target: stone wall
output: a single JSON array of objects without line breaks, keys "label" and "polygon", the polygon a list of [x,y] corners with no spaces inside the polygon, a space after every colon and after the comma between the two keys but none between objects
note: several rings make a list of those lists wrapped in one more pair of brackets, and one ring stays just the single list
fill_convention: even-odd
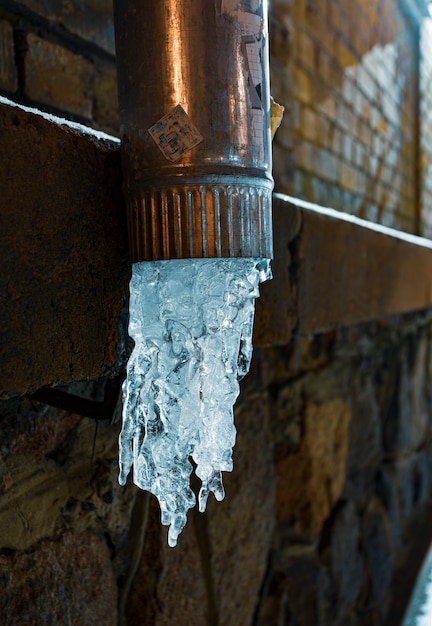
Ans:
[{"label": "stone wall", "polygon": [[[117,440],[119,425],[96,422],[24,399],[8,400],[1,404],[0,615],[4,624],[84,624],[172,625],[292,626],[397,625],[401,607],[393,605],[395,598],[403,604],[415,565],[411,563],[403,575],[403,586],[398,586],[398,575],[406,554],[415,557],[419,540],[430,527],[432,500],[432,444],[430,419],[432,359],[432,319],[430,313],[389,319],[322,335],[294,338],[287,346],[255,350],[252,371],[245,380],[236,410],[237,442],[234,455],[234,473],[225,475],[226,499],[220,504],[211,499],[206,514],[193,511],[175,549],[168,548],[155,499],[129,485],[122,489],[117,482]],[[409,530],[417,523],[416,535]]]}]

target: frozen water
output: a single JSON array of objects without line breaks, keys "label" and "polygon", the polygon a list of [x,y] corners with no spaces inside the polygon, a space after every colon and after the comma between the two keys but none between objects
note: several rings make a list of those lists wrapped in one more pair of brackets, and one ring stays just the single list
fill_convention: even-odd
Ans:
[{"label": "frozen water", "polygon": [[252,353],[252,332],[255,300],[259,295],[258,284],[271,277],[269,259],[195,259],[134,263],[130,289],[130,312],[129,333],[136,343],[128,363],[126,380],[124,385],[123,425],[119,441],[120,484],[124,484],[133,465],[133,480],[141,488],[152,492],[159,499],[162,523],[170,526],[168,534],[169,545],[176,545],[178,536],[186,523],[186,512],[195,505],[196,497],[190,486],[190,476],[193,470],[202,482],[198,498],[200,511],[205,511],[208,494],[212,491],[218,501],[224,498],[221,471],[232,471],[232,451],[236,435],[233,418],[233,407],[239,392],[239,381],[248,371]]}]

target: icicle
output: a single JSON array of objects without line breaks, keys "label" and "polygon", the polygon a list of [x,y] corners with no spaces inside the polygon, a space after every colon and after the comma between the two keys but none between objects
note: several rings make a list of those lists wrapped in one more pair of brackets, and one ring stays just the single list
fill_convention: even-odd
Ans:
[{"label": "icicle", "polygon": [[239,392],[238,381],[248,372],[252,351],[252,332],[255,300],[259,295],[258,284],[271,277],[269,259],[189,259],[138,263],[134,265],[130,288],[130,314],[129,333],[136,343],[127,367],[127,377],[124,387],[123,426],[120,436],[120,483],[124,485],[132,466],[134,483],[157,496],[160,504],[162,523],[170,526],[168,536],[169,545],[174,546],[186,522],[187,511],[195,505],[195,497],[189,483],[194,461],[196,474],[202,483],[198,498],[200,511],[205,511],[208,494],[212,491],[218,501],[224,498],[221,471],[232,471],[232,451],[236,435],[233,419],[233,407]]}]

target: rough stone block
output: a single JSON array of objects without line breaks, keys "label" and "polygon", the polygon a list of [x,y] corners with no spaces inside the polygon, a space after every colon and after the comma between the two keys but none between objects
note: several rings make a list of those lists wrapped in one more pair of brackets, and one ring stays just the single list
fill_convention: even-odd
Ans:
[{"label": "rough stone block", "polygon": [[0,556],[0,618],[3,624],[13,625],[24,624],[64,624],[94,626],[117,626],[117,590],[111,565],[109,550],[104,540],[90,532],[79,535],[67,535],[57,541],[47,541],[42,543],[32,551]]},{"label": "rough stone block", "polygon": [[368,565],[373,600],[373,604],[383,616],[387,608],[389,599],[387,594],[392,579],[394,563],[392,545],[388,519],[379,501],[375,499],[371,501],[364,517],[363,524],[363,535],[364,547]]},{"label": "rough stone block", "polygon": [[399,486],[397,482],[397,475],[393,462],[385,462],[380,467],[375,479],[374,487],[376,496],[378,497],[386,513],[390,525],[392,545],[396,550],[401,544],[402,522],[400,506],[400,499]]},{"label": "rough stone block", "polygon": [[[300,332],[323,331],[342,326],[341,319],[346,324],[379,318],[392,313],[419,310],[429,305],[432,255],[428,244],[418,246],[407,241],[365,228],[359,228],[347,220],[325,217],[325,211],[304,210],[300,214],[301,224],[299,238],[295,243],[296,257],[301,266],[296,299]],[[321,262],[331,256],[333,260],[330,264]]]},{"label": "rough stone block", "polygon": [[350,422],[347,464],[347,476],[363,472],[371,473],[371,479],[381,459],[381,442],[382,438],[381,431],[380,410],[371,378],[364,379],[356,378],[353,382],[350,398],[352,418]]},{"label": "rough stone block", "polygon": [[15,63],[13,36],[13,30],[12,25],[5,21],[0,21],[0,88],[2,91],[15,92],[17,88],[17,71]]},{"label": "rough stone block", "polygon": [[[6,164],[1,170],[3,195],[0,249],[4,261],[0,276],[1,296],[7,304],[3,309],[1,394],[20,395],[46,385],[64,384],[109,375],[118,363],[119,352],[124,353],[124,336],[118,337],[118,327],[127,296],[130,267],[127,259],[125,219],[121,189],[118,143],[93,137],[51,122],[17,107],[2,105],[0,112],[2,131],[2,162]],[[385,234],[291,198],[274,196],[275,258],[273,262],[274,279],[263,284],[257,304],[254,346],[289,343],[294,326],[301,333],[314,333],[395,313],[419,309],[430,305],[432,254],[429,247]],[[315,190],[309,176],[302,176],[302,191],[316,192],[321,196],[329,192],[325,181]],[[339,200],[341,204],[355,202],[352,194]]]},{"label": "rough stone block", "polygon": [[191,518],[183,531],[178,544],[174,549],[167,545],[166,530],[161,527],[160,512],[156,499],[151,496],[149,516],[145,527],[144,546],[136,574],[132,582],[128,596],[125,600],[125,613],[127,617],[127,624],[131,626],[140,626],[145,623],[154,626],[182,626],[190,621],[192,615],[197,624],[211,623],[208,601],[208,577],[202,557],[194,523]]},{"label": "rough stone block", "polygon": [[42,39],[30,33],[27,37],[28,49],[25,58],[26,77],[25,92],[27,97],[37,103],[42,103],[90,119],[92,115],[92,96],[93,64],[87,60],[59,46]]},{"label": "rough stone block", "polygon": [[[70,532],[78,533],[89,530],[109,536],[112,543],[119,544],[129,520],[135,493],[133,487],[123,488],[118,484],[118,426],[100,423],[95,444],[94,456],[96,460],[92,463],[92,451],[95,428],[94,421],[51,409],[33,410],[33,415],[18,414],[15,423],[9,417],[1,430],[2,439],[21,442],[20,446],[12,446],[7,454],[4,445],[2,451],[4,456],[0,461],[0,470],[2,479],[0,493],[0,522],[1,526],[0,547],[18,551],[27,550],[42,540]],[[41,455],[45,438],[53,424],[57,424],[57,433],[46,443],[45,454]],[[41,422],[32,434],[32,438],[26,434],[34,421],[37,412]]]},{"label": "rough stone block", "polygon": [[336,611],[342,618],[353,607],[364,583],[363,556],[361,550],[361,532],[359,516],[353,503],[349,502],[338,509],[333,519],[330,533],[329,558],[329,563],[333,579],[337,589]]},{"label": "rough stone block", "polygon": [[296,531],[312,540],[319,533],[332,508],[340,496],[344,487],[348,441],[348,432],[350,417],[349,405],[340,398],[319,404],[310,403],[306,406],[303,424],[303,437],[298,451],[283,458],[277,463],[276,512],[278,520],[289,522],[293,525]]},{"label": "rough stone block", "polygon": [[[273,280],[262,284],[260,288],[261,297],[256,301],[256,313],[254,327],[254,346],[275,344],[282,345],[290,341],[292,330],[296,322],[296,293],[297,285],[293,275],[290,271],[290,265],[295,262],[289,247],[299,233],[301,222],[300,213],[294,206],[287,210],[287,206],[278,199],[274,200],[273,208],[274,224],[278,224],[276,232],[284,233],[283,237],[275,237],[274,244],[274,258],[272,265]],[[283,298],[280,297],[283,292],[285,294]]]},{"label": "rough stone block", "polygon": [[427,337],[423,336],[420,341],[413,337],[408,338],[402,348],[399,357],[399,366],[397,386],[394,391],[393,401],[384,417],[383,434],[384,451],[398,454],[415,451],[421,447],[429,433],[428,409],[429,405],[426,362],[429,342]]},{"label": "rough stone block", "polygon": [[240,396],[235,415],[237,438],[233,456],[234,466],[233,473],[224,475],[225,499],[221,504],[212,499],[208,505],[208,528],[211,550],[211,563],[215,593],[215,603],[218,608],[219,623],[228,626],[249,626],[252,622],[269,557],[274,525],[274,495],[275,481],[271,445],[272,434],[269,428],[269,406],[265,397],[246,392]]},{"label": "rough stone block", "polygon": [[395,463],[396,479],[399,489],[399,498],[400,504],[401,522],[405,523],[412,513],[414,507],[416,502],[416,463],[417,459],[415,458],[401,459]]},{"label": "rough stone block", "polygon": [[[323,596],[328,585],[324,569],[312,551],[297,546],[291,553],[287,550],[283,565],[270,573],[265,589],[266,593],[261,604],[254,623],[258,626],[278,626],[282,624],[298,624],[302,626],[316,626],[320,624],[326,625],[331,623],[323,619]],[[334,606],[332,612],[334,616]]]},{"label": "rough stone block", "polygon": [[189,514],[189,520],[175,549],[169,548],[166,541],[166,530],[160,527],[160,514],[155,499],[151,500],[143,553],[126,605],[127,623],[132,625],[151,624],[159,626],[182,626],[190,622],[191,614],[195,624],[223,624],[227,626],[250,626],[266,569],[273,529],[273,509],[274,481],[268,425],[268,406],[264,397],[249,396],[246,404],[240,404],[236,412],[238,437],[234,453],[234,473],[224,475],[226,496],[223,502],[217,503],[210,497],[206,513],[200,514],[195,507]]},{"label": "rough stone block", "polygon": [[128,261],[125,216],[120,179],[120,162],[117,143],[98,140],[93,137],[12,106],[2,104],[0,108],[0,124],[2,140],[0,144],[0,186],[2,190],[0,244],[2,263],[0,277],[0,296],[2,303],[1,371],[0,384],[2,395],[20,395],[45,386],[99,378],[104,372],[108,375],[117,361],[121,340],[119,336],[119,321],[127,298],[130,265]]}]

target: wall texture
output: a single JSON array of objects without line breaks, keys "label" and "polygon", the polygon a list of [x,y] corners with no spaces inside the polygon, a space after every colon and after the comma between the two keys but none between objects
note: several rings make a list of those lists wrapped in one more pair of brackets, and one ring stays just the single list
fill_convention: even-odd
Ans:
[{"label": "wall texture", "polygon": [[13,0],[3,0],[0,5],[0,92],[22,103],[41,108],[49,112],[59,113],[75,121],[79,121],[98,129],[118,135],[117,93],[114,48],[114,33],[112,15],[112,2],[108,0],[24,0],[18,3]]},{"label": "wall texture", "polygon": [[424,21],[421,31],[420,49],[421,57],[420,73],[421,107],[420,127],[421,137],[421,189],[422,195],[421,204],[425,209],[423,215],[423,225],[426,236],[430,237],[432,233],[432,121],[432,92],[431,88],[432,82],[432,17]]},{"label": "wall texture", "polygon": [[[210,502],[206,515],[193,511],[176,549],[168,549],[156,502],[130,484],[121,489],[117,482],[117,442],[119,423],[96,423],[71,412],[54,409],[23,396],[0,402],[0,622],[11,626],[53,624],[180,626],[191,623],[202,626],[397,626],[417,563],[430,538],[432,502],[432,435],[431,430],[432,320],[430,310],[317,335],[294,335],[286,345],[257,350],[236,409],[237,442],[234,459],[235,471],[225,477],[226,499],[221,503]],[[416,139],[417,107],[414,65],[416,56],[415,29],[396,1],[272,0],[272,64],[274,96],[288,109],[274,148],[277,189],[408,230],[430,229],[429,107],[423,106],[423,210],[420,221]],[[0,93],[116,134],[117,125],[111,8],[109,1],[3,0],[0,4]],[[90,398],[100,398],[104,381],[85,381],[68,390]],[[423,36],[421,86],[426,95],[429,70],[427,39]],[[47,359],[53,382],[58,379],[53,363]]]},{"label": "wall texture", "polygon": [[[400,588],[395,575],[406,554],[415,558],[418,541],[431,519],[432,445],[430,418],[432,359],[432,324],[430,314],[418,314],[311,337],[296,337],[285,347],[255,350],[252,371],[245,380],[236,410],[237,440],[233,473],[225,475],[226,499],[220,504],[211,499],[205,515],[193,511],[175,549],[168,548],[156,501],[130,485],[122,489],[117,482],[117,440],[119,425],[100,424],[96,433],[94,421],[19,398],[1,403],[0,615],[4,624],[117,624],[119,610],[125,625],[177,625],[288,626],[397,625],[401,610],[391,602],[403,598],[414,566],[406,568]],[[77,391],[96,394],[98,387],[87,385]],[[411,531],[414,522],[418,525],[415,536]],[[393,610],[397,618],[386,621]]]},{"label": "wall texture", "polygon": [[[275,140],[275,176],[279,190],[411,232],[422,231],[419,218],[416,139],[418,114],[418,30],[404,9],[405,3],[392,0],[273,0],[271,13],[272,83],[275,98],[286,107],[285,120]],[[426,214],[432,210],[424,196]]]}]

